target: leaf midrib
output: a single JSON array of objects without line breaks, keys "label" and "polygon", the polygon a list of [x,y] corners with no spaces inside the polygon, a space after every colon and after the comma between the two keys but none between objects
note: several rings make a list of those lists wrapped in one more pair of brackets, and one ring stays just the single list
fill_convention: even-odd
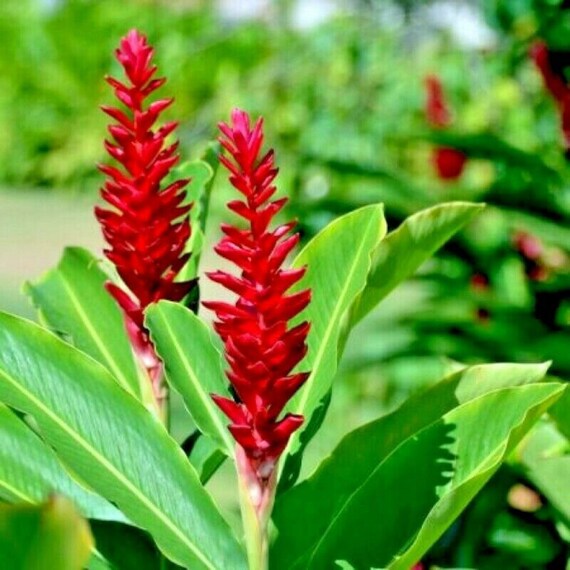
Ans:
[{"label": "leaf midrib", "polygon": [[[396,452],[410,440],[439,422],[443,418],[438,418],[415,433],[404,440],[391,451],[370,473],[354,491],[348,495],[343,505],[335,515],[322,533],[320,538],[312,552],[309,562],[308,568],[331,529],[335,526],[336,522],[362,488],[366,486],[376,473]],[[451,412],[478,400],[482,399],[493,393],[511,390],[521,391],[528,386],[515,386],[515,387],[493,390],[466,402],[450,410]],[[501,443],[485,456],[484,461],[479,462],[482,465],[486,464],[490,458],[507,443]],[[470,481],[476,475],[471,475],[457,485],[457,489]],[[529,411],[527,411],[520,422],[509,431],[509,434],[526,420]],[[532,407],[542,404],[546,400],[554,396],[550,394]],[[437,505],[441,499],[440,498],[436,502]]]},{"label": "leaf midrib", "polygon": [[172,340],[172,344],[184,368],[195,387],[201,401],[206,409],[207,413],[218,429],[226,446],[226,454],[231,455],[233,444],[228,431],[219,418],[213,411],[210,400],[204,397],[205,393],[200,389],[201,385],[195,372],[194,369],[184,356],[184,352],[177,339],[172,328],[164,316],[159,307],[155,310],[164,324],[166,330]]},{"label": "leaf midrib", "polygon": [[75,294],[72,288],[68,283],[65,275],[62,271],[61,278],[63,286],[70,298],[72,304],[95,344],[107,362],[111,371],[123,388],[133,395],[137,396],[130,384],[128,379],[124,374],[114,357],[107,349],[97,331],[91,324],[79,300]]},{"label": "leaf midrib", "polygon": [[4,370],[0,369],[0,374],[21,393],[27,398],[74,440],[79,446],[83,448],[89,453],[116,479],[121,483],[152,512],[165,526],[168,529],[189,548],[192,553],[196,556],[209,568],[216,570],[204,555],[193,543],[188,541],[187,537],[183,533],[170,518],[165,515],[161,510],[140,491],[135,484],[125,477],[106,459],[85,440],[72,430],[69,427],[59,416],[55,414],[31,393],[23,388],[14,377],[10,375]]}]

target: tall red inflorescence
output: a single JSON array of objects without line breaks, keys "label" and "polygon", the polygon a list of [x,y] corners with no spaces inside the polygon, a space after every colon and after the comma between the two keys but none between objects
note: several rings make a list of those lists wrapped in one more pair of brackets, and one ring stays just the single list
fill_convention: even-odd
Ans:
[{"label": "tall red inflorescence", "polygon": [[190,180],[182,179],[163,185],[164,180],[178,161],[177,149],[178,143],[167,144],[166,139],[177,127],[177,122],[168,122],[159,127],[154,127],[161,113],[172,104],[173,99],[160,99],[148,104],[147,99],[166,82],[165,78],[154,78],[157,68],[152,62],[154,50],[148,43],[145,36],[133,29],[121,41],[115,54],[125,73],[125,83],[111,77],[105,78],[113,88],[116,96],[126,109],[103,106],[103,111],[117,122],[107,127],[115,142],[105,141],[106,151],[122,166],[100,165],[100,170],[108,177],[101,191],[102,198],[113,208],[95,208],[95,214],[102,227],[103,234],[110,247],[104,253],[115,266],[125,286],[109,282],[105,285],[123,311],[128,334],[135,352],[149,375],[157,402],[161,401],[162,366],[144,325],[144,311],[149,305],[162,299],[178,301],[185,297],[195,285],[195,281],[174,282],[190,255],[184,251],[191,232],[188,215],[191,205],[185,204],[185,188]]},{"label": "tall red inflorescence", "polygon": [[215,402],[231,420],[230,431],[242,449],[261,485],[269,478],[291,435],[303,422],[303,416],[290,414],[279,420],[285,405],[308,377],[308,372],[291,373],[307,352],[306,338],[310,327],[306,321],[290,328],[288,322],[299,314],[310,302],[310,289],[288,294],[288,290],[302,278],[306,269],[282,269],[283,262],[299,241],[299,234],[290,234],[296,222],[289,222],[270,230],[271,221],[287,202],[286,198],[271,200],[276,190],[274,180],[278,172],[274,165],[274,154],[272,150],[262,155],[263,131],[262,118],[251,127],[249,115],[240,110],[233,110],[231,124],[219,124],[222,135],[220,141],[231,157],[220,156],[220,161],[230,171],[230,183],[243,195],[243,199],[230,202],[227,207],[245,220],[245,229],[225,224],[221,228],[225,235],[215,249],[218,254],[232,262],[242,271],[239,277],[223,271],[209,272],[209,277],[237,295],[236,303],[206,302],[205,306],[216,312],[215,328],[224,343],[226,358],[230,368],[227,374],[237,396],[237,401],[214,395]]},{"label": "tall red inflorescence", "polygon": [[[444,129],[450,126],[452,122],[452,115],[446,102],[442,84],[439,78],[433,75],[428,75],[425,80],[426,96],[425,114],[427,122],[433,127],[439,129]],[[438,177],[443,180],[455,180],[459,178],[463,172],[467,159],[466,155],[462,152],[454,148],[443,146],[439,146],[434,149],[432,160]]]},{"label": "tall red inflorescence", "polygon": [[541,75],[545,86],[551,94],[558,106],[560,117],[560,121],[561,129],[564,141],[564,147],[567,157],[570,157],[570,87],[561,75],[557,74],[552,68],[551,63],[551,53],[545,42],[539,40],[532,45],[530,51],[530,55]]}]

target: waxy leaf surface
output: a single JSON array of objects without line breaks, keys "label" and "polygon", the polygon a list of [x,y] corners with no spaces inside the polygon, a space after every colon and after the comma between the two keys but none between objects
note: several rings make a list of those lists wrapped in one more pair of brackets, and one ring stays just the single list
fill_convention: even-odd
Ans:
[{"label": "waxy leaf surface", "polygon": [[141,392],[139,375],[125,329],[122,316],[116,303],[107,292],[104,285],[110,278],[100,267],[100,262],[89,252],[79,247],[70,247],[65,249],[63,256],[58,265],[35,282],[26,283],[25,290],[38,310],[42,321],[51,329],[62,337],[70,340],[72,344],[104,365],[125,389],[138,396]]},{"label": "waxy leaf surface", "polygon": [[217,570],[221,568],[231,570],[245,568],[245,556],[234,535],[181,450],[159,422],[134,398],[120,387],[103,366],[33,323],[5,314],[0,314],[0,400],[33,416],[43,436],[57,451],[60,458],[92,488],[119,507],[132,522],[148,530],[162,551],[175,562],[190,568]]},{"label": "waxy leaf surface", "polygon": [[203,321],[183,306],[165,300],[147,309],[146,323],[150,330],[152,339],[165,365],[166,377],[170,385],[182,395],[185,405],[200,431],[216,441],[225,454],[229,455],[233,453],[233,440],[227,428],[228,421],[213,401],[211,394],[219,394],[229,396],[227,385],[222,369],[222,360],[220,354],[213,344],[209,330]]},{"label": "waxy leaf surface", "polygon": [[381,204],[361,208],[336,220],[319,233],[300,253],[293,263],[295,267],[307,266],[307,273],[299,285],[299,289],[311,288],[312,292],[311,302],[300,318],[312,323],[308,338],[308,353],[301,365],[301,370],[311,370],[308,380],[288,406],[289,411],[305,416],[305,423],[292,437],[287,450],[292,454],[299,448],[299,439],[316,408],[329,391],[336,373],[338,360],[338,346],[342,324],[352,303],[365,286],[371,263],[371,255],[386,232],[386,225]]},{"label": "waxy leaf surface", "polygon": [[277,498],[273,519],[278,533],[270,555],[274,569],[332,569],[336,560],[345,560],[356,568],[395,568],[408,570],[440,536],[499,466],[504,457],[551,403],[559,397],[563,388],[558,384],[534,384],[544,376],[546,367],[538,365],[492,365],[468,368],[451,376],[420,395],[411,398],[397,411],[356,430],[346,437],[310,478]]},{"label": "waxy leaf surface", "polygon": [[53,450],[36,435],[29,426],[5,405],[0,404],[0,499],[8,502],[37,504],[43,502],[52,494],[62,495],[72,500],[77,505],[83,516],[95,519],[125,521],[124,515],[112,505],[97,495],[89,491],[74,480],[61,464]]}]

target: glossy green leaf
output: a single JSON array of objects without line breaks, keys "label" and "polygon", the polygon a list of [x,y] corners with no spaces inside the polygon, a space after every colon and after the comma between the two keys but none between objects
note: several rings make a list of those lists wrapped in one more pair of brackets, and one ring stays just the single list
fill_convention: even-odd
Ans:
[{"label": "glossy green leaf", "polygon": [[399,284],[410,276],[448,240],[479,213],[485,206],[464,202],[451,202],[424,210],[407,218],[397,229],[389,233],[374,253],[372,266],[366,286],[353,305],[347,328],[351,328],[367,314]]},{"label": "glossy green leaf", "polygon": [[82,570],[89,559],[93,541],[87,522],[79,516],[74,507],[68,500],[61,497],[54,497],[42,506],[12,506],[0,505],[0,568],[8,570]]},{"label": "glossy green leaf", "polygon": [[62,465],[53,451],[14,412],[0,403],[0,499],[10,502],[23,502],[35,504],[45,501],[50,495],[56,493],[73,500],[85,517],[95,519],[125,521],[124,516],[112,505],[97,495],[87,490],[72,478]]},{"label": "glossy green leaf", "polygon": [[191,568],[226,569],[241,569],[245,567],[245,556],[239,544],[209,495],[200,483],[196,473],[180,449],[161,424],[136,400],[121,388],[103,367],[90,358],[34,324],[9,315],[0,314],[0,400],[33,416],[43,436],[58,452],[61,459],[89,485],[104,497],[113,502],[135,523],[148,530],[163,552],[174,561]]},{"label": "glossy green leaf", "polygon": [[467,368],[453,375],[421,394],[411,398],[397,411],[358,429],[345,437],[330,457],[323,462],[313,476],[279,497],[276,504],[273,519],[277,529],[277,538],[272,550],[272,567],[276,569],[333,568],[335,560],[345,560],[358,568],[381,567],[410,568],[444,531],[498,467],[506,454],[544,410],[562,393],[560,384],[535,384],[546,373],[545,365],[493,365]]},{"label": "glossy green leaf", "polygon": [[[329,327],[336,327],[332,338],[334,349],[328,345],[326,335],[316,333],[313,337],[314,343],[309,345],[309,354],[304,363],[318,362],[323,351],[332,351],[327,353],[328,362],[323,371],[329,373],[329,380],[323,383],[323,387],[329,389],[344,344],[352,328],[400,283],[409,277],[439,248],[481,210],[484,206],[462,202],[456,202],[440,205],[420,212],[406,219],[397,230],[390,233],[384,238],[385,225],[374,248],[365,287],[360,287],[349,306],[349,315],[334,322],[329,320]],[[310,405],[293,409],[310,419],[305,430],[294,436],[291,450],[284,467],[280,488],[284,489],[293,483],[299,472],[303,448],[319,427],[327,409],[326,394],[321,390],[305,396],[304,387],[299,398],[308,397]],[[317,249],[316,254],[309,252],[307,263],[314,263],[318,268],[323,263],[319,257],[334,258],[335,245],[330,245],[331,250],[328,254]],[[313,301],[309,307],[309,318],[323,318],[313,312],[320,309]],[[316,408],[320,412],[318,417],[310,417]],[[328,313],[324,310],[321,314],[326,322]],[[320,338],[325,339],[324,347],[319,346]],[[356,236],[364,230],[357,229]]]},{"label": "glossy green leaf", "polygon": [[27,283],[24,289],[38,309],[42,320],[53,330],[65,338],[70,340],[76,347],[96,359],[107,368],[125,389],[136,395],[141,393],[139,375],[125,330],[121,313],[115,302],[103,287],[109,277],[100,267],[100,262],[89,252],[79,247],[67,247],[58,265],[35,282]]},{"label": "glossy green leaf", "polygon": [[[319,233],[300,253],[292,265],[298,267],[307,266],[307,273],[299,286],[312,289],[312,301],[300,317],[312,323],[308,339],[309,350],[301,369],[311,370],[311,374],[306,383],[288,406],[289,411],[302,415],[308,419],[329,391],[337,369],[339,336],[342,324],[355,298],[364,288],[371,263],[371,255],[385,234],[386,225],[381,204],[361,208],[336,220]],[[303,432],[303,427],[290,439],[289,453],[294,453],[299,446],[299,438]]]},{"label": "glossy green leaf", "polygon": [[233,441],[227,427],[228,421],[213,401],[211,394],[229,395],[226,381],[223,373],[221,356],[212,342],[209,329],[203,321],[183,306],[166,301],[161,302],[148,308],[146,315],[146,323],[149,328],[158,353],[164,362],[166,377],[170,385],[182,395],[184,402],[196,425],[202,432],[214,440],[227,455],[232,455]]}]

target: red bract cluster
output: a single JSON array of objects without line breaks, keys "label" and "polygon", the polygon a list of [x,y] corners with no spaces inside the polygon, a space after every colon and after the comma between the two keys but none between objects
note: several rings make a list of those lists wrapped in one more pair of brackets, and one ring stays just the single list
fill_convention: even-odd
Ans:
[{"label": "red bract cluster", "polygon": [[215,250],[242,270],[239,277],[223,271],[211,272],[208,277],[236,294],[238,298],[234,304],[222,302],[209,302],[204,305],[216,312],[215,328],[225,344],[226,357],[230,367],[228,377],[237,395],[238,402],[214,395],[215,401],[232,422],[229,429],[249,460],[254,471],[261,480],[268,478],[291,435],[303,422],[303,416],[288,414],[282,420],[278,418],[287,402],[306,380],[308,373],[291,373],[307,352],[306,338],[310,326],[307,321],[290,328],[288,322],[306,307],[310,299],[310,291],[306,290],[286,295],[287,290],[302,278],[306,269],[281,269],[282,263],[298,242],[299,234],[289,235],[296,223],[290,222],[269,230],[272,219],[284,206],[286,199],[271,200],[276,189],[273,183],[277,173],[273,150],[260,157],[263,135],[261,118],[252,128],[248,114],[236,109],[232,115],[232,125],[220,124],[221,143],[234,160],[221,156],[220,161],[229,170],[231,184],[243,195],[244,199],[230,202],[227,207],[246,220],[245,230],[229,225],[221,225],[225,235]]},{"label": "red bract cluster", "polygon": [[[449,127],[452,122],[452,118],[451,113],[446,102],[442,84],[438,77],[431,75],[425,78],[426,96],[426,102],[425,113],[427,122],[434,128],[443,129]],[[434,149],[433,158],[433,163],[438,176],[441,180],[454,180],[460,177],[463,172],[467,158],[464,153],[456,149],[448,147],[438,147]]]},{"label": "red bract cluster", "polygon": [[543,79],[545,86],[549,91],[559,107],[561,128],[564,140],[565,152],[570,155],[570,86],[568,86],[562,75],[554,72],[551,65],[551,53],[546,44],[542,41],[536,41],[531,48],[530,54]]},{"label": "red bract cluster", "polygon": [[108,76],[107,81],[114,89],[115,95],[128,111],[106,106],[102,110],[117,122],[107,127],[115,142],[104,142],[108,152],[123,168],[106,165],[98,167],[108,176],[100,195],[113,209],[96,208],[95,212],[109,247],[104,253],[115,266],[126,288],[108,282],[107,288],[123,310],[128,332],[135,351],[150,375],[155,389],[161,375],[161,366],[144,325],[144,310],[148,305],[161,299],[179,301],[188,294],[193,286],[194,281],[174,282],[175,278],[190,257],[184,251],[191,232],[188,216],[191,205],[184,205],[186,180],[178,180],[161,189],[161,183],[178,160],[177,143],[166,145],[166,138],[177,128],[177,123],[169,122],[158,128],[154,126],[160,114],[172,103],[173,99],[161,99],[146,105],[145,100],[165,82],[165,78],[154,78],[157,68],[152,64],[153,50],[144,36],[134,30],[121,40],[116,56],[125,71],[126,83]]}]

